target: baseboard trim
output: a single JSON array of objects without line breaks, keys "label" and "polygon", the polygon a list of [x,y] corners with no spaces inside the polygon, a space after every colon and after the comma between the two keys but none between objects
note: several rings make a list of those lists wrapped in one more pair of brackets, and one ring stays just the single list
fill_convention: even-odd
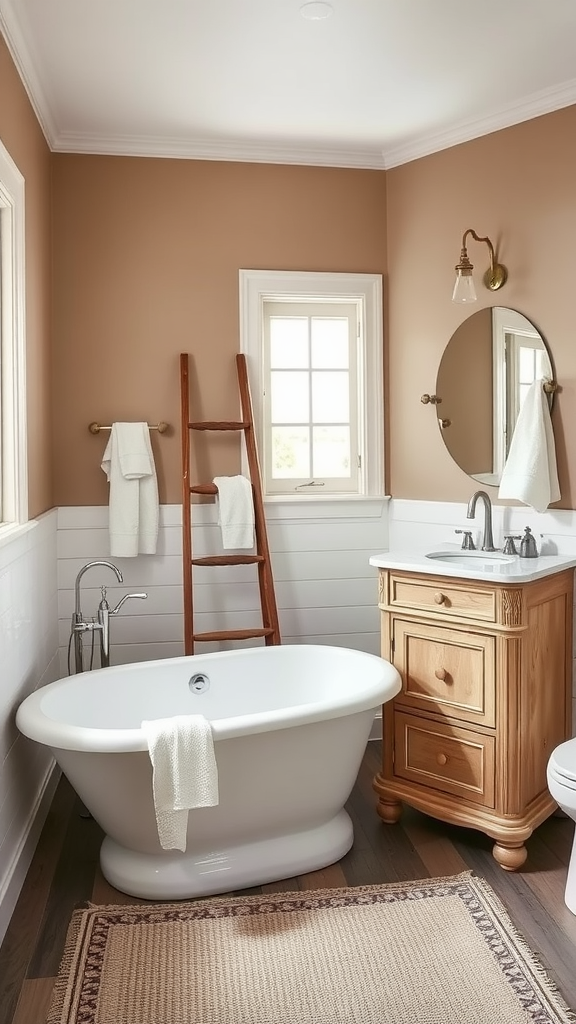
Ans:
[{"label": "baseboard trim", "polygon": [[11,864],[4,879],[0,893],[0,945],[3,940],[7,930],[32,859],[61,774],[57,765],[54,761],[47,771],[25,829],[22,835]]}]

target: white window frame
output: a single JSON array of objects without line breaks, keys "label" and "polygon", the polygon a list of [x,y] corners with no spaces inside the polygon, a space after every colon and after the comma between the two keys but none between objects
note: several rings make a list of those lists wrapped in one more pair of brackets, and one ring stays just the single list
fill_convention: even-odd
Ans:
[{"label": "white window frame", "polygon": [[322,503],[360,501],[384,497],[383,303],[382,275],[253,270],[240,269],[239,274],[240,306],[240,350],[246,357],[250,381],[255,430],[259,452],[264,450],[262,434],[263,422],[264,361],[263,356],[263,305],[265,301],[294,301],[309,302],[314,300],[358,302],[360,306],[362,326],[358,357],[360,454],[362,458],[362,474],[358,493],[307,494],[299,491],[295,494],[263,495],[266,502]]},{"label": "white window frame", "polygon": [[25,183],[22,175],[6,149],[0,142],[0,346],[0,474],[1,490],[0,541],[8,538],[18,527],[27,523],[28,511],[25,331],[25,217],[24,213]]},{"label": "white window frame", "polygon": [[[362,307],[360,302],[351,302],[339,299],[330,303],[314,300],[310,303],[301,301],[275,302],[263,301],[263,318],[264,340],[262,351],[264,366],[264,379],[270,386],[263,399],[263,426],[260,456],[262,475],[268,494],[288,495],[298,491],[309,494],[326,493],[358,494],[363,468],[357,457],[360,450],[358,438],[359,417],[358,412],[358,343],[363,327]],[[325,476],[318,478],[316,471],[313,481],[309,475],[298,477],[274,477],[271,412],[272,382],[270,335],[272,317],[287,317],[295,316],[304,318],[311,333],[314,318],[329,319],[336,317],[346,322],[348,357],[347,366],[339,366],[334,372],[346,373],[348,385],[347,389],[350,405],[346,426],[350,429],[348,451],[350,462],[347,474],[336,477]],[[309,429],[309,458],[314,462],[312,443],[314,424],[309,421],[304,425]],[[310,390],[314,372],[309,362],[306,367],[298,367],[307,377]],[[325,492],[316,490],[317,486],[325,488]],[[312,402],[307,413],[312,414]],[[291,422],[289,413],[287,419]]]}]

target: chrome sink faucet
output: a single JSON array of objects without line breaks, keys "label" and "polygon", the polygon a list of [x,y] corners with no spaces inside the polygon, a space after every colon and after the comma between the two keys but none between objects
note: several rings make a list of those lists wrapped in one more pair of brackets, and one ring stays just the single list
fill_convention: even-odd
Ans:
[{"label": "chrome sink faucet", "polygon": [[489,495],[484,490],[478,490],[471,497],[468,505],[467,514],[467,519],[474,519],[477,500],[480,498],[484,505],[484,532],[482,544],[482,550],[487,551],[496,551],[493,541],[492,518],[492,507]]},{"label": "chrome sink faucet", "polygon": [[116,565],[106,560],[94,560],[83,566],[78,573],[75,582],[75,608],[72,618],[72,634],[74,642],[75,673],[83,671],[82,633],[99,631],[100,639],[101,667],[108,667],[110,650],[109,637],[109,617],[118,613],[124,602],[131,598],[146,599],[147,593],[140,593],[128,594],[122,597],[114,609],[110,609],[106,596],[106,586],[101,586],[101,599],[98,609],[97,621],[91,620],[85,620],[81,609],[80,590],[80,582],[85,572],[93,567],[100,566],[110,568],[116,575],[118,582],[123,583],[123,575]]}]

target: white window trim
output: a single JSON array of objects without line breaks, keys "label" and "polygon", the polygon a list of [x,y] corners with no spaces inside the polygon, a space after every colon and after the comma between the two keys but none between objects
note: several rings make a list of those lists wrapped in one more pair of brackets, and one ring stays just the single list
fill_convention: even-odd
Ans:
[{"label": "white window trim", "polygon": [[27,454],[25,316],[25,242],[24,219],[25,183],[22,175],[6,149],[0,141],[0,215],[2,219],[2,240],[0,254],[7,254],[2,266],[2,292],[0,340],[1,344],[2,382],[1,410],[2,420],[2,449],[0,470],[2,474],[2,519],[0,533],[14,535],[16,527],[28,522]]},{"label": "white window trim", "polygon": [[[361,413],[365,442],[366,466],[364,480],[364,493],[357,495],[281,495],[264,497],[267,503],[323,504],[340,502],[347,505],[377,500],[377,506],[384,500],[383,322],[382,275],[248,270],[239,270],[240,308],[240,351],[246,355],[258,447],[262,450],[261,436],[263,380],[260,328],[263,302],[273,300],[283,301],[288,296],[306,301],[316,298],[354,300],[362,296],[365,321],[363,350],[359,356],[362,363],[359,369],[365,379],[364,406]],[[243,452],[242,473],[247,472]]]}]

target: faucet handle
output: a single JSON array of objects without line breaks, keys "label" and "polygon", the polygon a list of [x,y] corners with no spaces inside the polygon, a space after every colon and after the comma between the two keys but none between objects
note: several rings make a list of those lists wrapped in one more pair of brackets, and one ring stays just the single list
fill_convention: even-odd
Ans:
[{"label": "faucet handle", "polygon": [[455,529],[455,534],[463,534],[462,549],[467,550],[475,550],[475,545],[472,539],[472,531],[468,531],[460,529]]},{"label": "faucet handle", "polygon": [[147,599],[148,594],[145,592],[141,593],[131,593],[124,595],[115,607],[116,608],[111,609],[109,615],[115,615],[118,613],[125,602],[130,599]]},{"label": "faucet handle", "polygon": [[505,535],[505,543],[503,549],[503,554],[517,555],[518,552],[514,543],[515,540],[520,540],[522,536],[518,535]]}]

